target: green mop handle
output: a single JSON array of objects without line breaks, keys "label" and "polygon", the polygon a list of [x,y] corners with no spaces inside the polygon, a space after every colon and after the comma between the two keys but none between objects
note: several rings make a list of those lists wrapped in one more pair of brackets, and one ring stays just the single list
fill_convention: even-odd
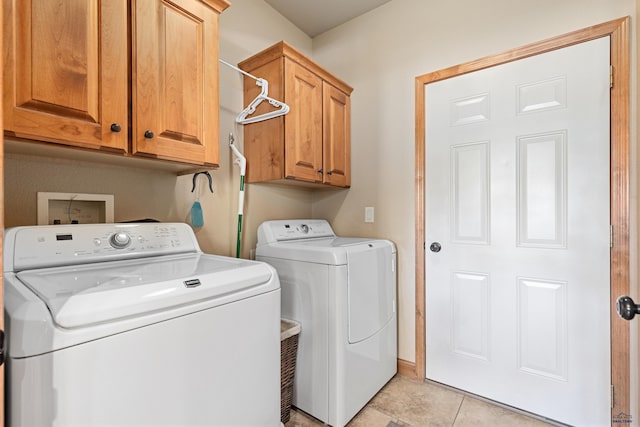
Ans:
[{"label": "green mop handle", "polygon": [[244,205],[244,193],[245,181],[246,163],[246,159],[233,143],[234,141],[233,134],[230,133],[229,138],[229,145],[235,157],[234,163],[238,164],[240,168],[240,188],[238,206],[239,204],[238,213],[238,228],[237,233],[236,254],[236,258],[240,258],[241,235],[242,231],[242,221]]},{"label": "green mop handle", "polygon": [[242,230],[243,209],[244,201],[244,186],[245,176],[241,174],[240,179],[239,206],[238,213],[238,222],[237,235],[236,254],[236,258],[240,257],[241,238]]}]

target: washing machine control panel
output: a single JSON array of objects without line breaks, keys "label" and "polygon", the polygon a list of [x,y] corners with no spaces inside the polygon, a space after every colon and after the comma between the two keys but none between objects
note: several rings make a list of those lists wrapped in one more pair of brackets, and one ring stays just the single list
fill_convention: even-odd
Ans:
[{"label": "washing machine control panel", "polygon": [[14,240],[14,250],[12,261],[15,269],[25,269],[103,261],[199,251],[199,246],[189,225],[177,223],[136,223],[134,224],[91,224],[61,225],[30,227],[19,227],[7,234],[8,238]]}]

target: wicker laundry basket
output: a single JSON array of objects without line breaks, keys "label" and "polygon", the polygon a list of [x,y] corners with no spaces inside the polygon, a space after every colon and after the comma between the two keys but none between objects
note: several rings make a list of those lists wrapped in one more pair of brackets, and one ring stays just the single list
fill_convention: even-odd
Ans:
[{"label": "wicker laundry basket", "polygon": [[288,422],[290,418],[290,412],[292,400],[294,378],[298,344],[298,339],[301,328],[300,324],[291,320],[281,319],[281,422],[284,424]]}]

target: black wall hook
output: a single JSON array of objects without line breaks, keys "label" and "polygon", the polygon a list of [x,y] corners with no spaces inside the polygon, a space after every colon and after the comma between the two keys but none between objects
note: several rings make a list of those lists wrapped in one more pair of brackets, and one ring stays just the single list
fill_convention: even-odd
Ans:
[{"label": "black wall hook", "polygon": [[193,184],[191,192],[195,191],[196,184],[196,180],[199,174],[205,174],[208,179],[209,188],[212,194],[214,192],[213,189],[212,178],[209,172],[207,171],[203,171],[205,172],[199,172],[194,174],[193,177]]}]

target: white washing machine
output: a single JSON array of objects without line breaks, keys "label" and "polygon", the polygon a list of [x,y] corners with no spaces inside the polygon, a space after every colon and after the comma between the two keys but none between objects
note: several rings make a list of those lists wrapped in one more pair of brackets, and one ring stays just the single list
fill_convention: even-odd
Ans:
[{"label": "white washing machine", "polygon": [[143,223],[137,224],[62,225],[12,228],[6,231],[4,243],[4,297],[8,347],[6,396],[7,400],[7,425],[11,427],[54,426],[74,427],[109,426],[280,426],[280,288],[276,272],[265,263],[204,254],[200,250],[191,228],[185,224]]},{"label": "white washing machine", "polygon": [[286,220],[265,222],[259,226],[256,259],[269,263],[278,271],[282,293],[282,316],[301,323],[292,405],[335,427],[344,426],[397,372],[396,258],[395,244],[387,240],[337,237],[326,220]]}]

